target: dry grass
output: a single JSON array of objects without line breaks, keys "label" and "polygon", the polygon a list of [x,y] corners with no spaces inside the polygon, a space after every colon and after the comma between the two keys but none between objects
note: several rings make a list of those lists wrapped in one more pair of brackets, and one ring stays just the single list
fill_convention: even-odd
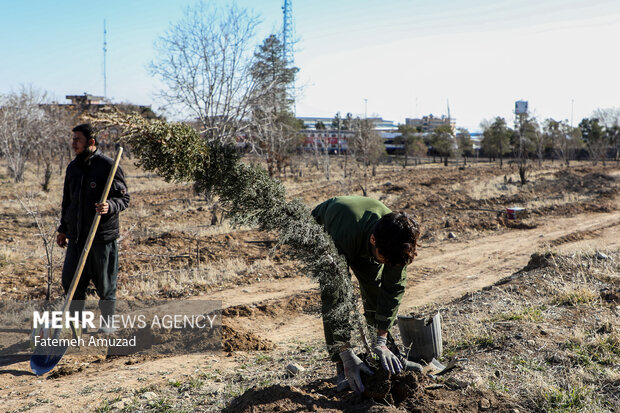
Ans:
[{"label": "dry grass", "polygon": [[269,274],[274,264],[268,256],[267,258],[249,264],[237,258],[222,260],[200,268],[180,268],[176,269],[172,268],[161,269],[153,267],[140,273],[131,275],[128,280],[119,287],[119,296],[124,297],[139,297],[143,298],[164,296],[173,298],[196,294],[200,292],[206,292],[225,285],[236,284],[247,279],[249,274],[254,274],[254,278],[259,277],[261,273]]},{"label": "dry grass", "polygon": [[22,254],[18,253],[15,248],[12,248],[8,245],[0,245],[0,267],[7,266],[11,263],[18,262]]},{"label": "dry grass", "polygon": [[521,308],[517,310],[510,311],[505,313],[499,313],[489,320],[490,322],[505,321],[521,320],[533,322],[540,323],[544,321],[543,312],[546,308],[545,306],[535,307],[530,307],[526,306]]},{"label": "dry grass", "polygon": [[498,176],[479,182],[469,183],[465,185],[460,183],[453,185],[451,189],[456,190],[465,190],[467,195],[474,199],[489,199],[498,197],[504,195],[506,196],[518,194],[520,191],[520,187],[515,183],[507,184],[502,176]]},{"label": "dry grass", "polygon": [[618,388],[620,381],[620,341],[615,304],[603,302],[598,291],[603,288],[620,289],[620,282],[612,276],[619,273],[620,251],[607,252],[608,259],[598,259],[596,254],[576,254],[572,256],[547,255],[539,268],[513,276],[509,282],[464,298],[442,308],[444,332],[444,357],[460,357],[462,370],[454,374],[453,378],[497,391],[518,395],[525,409],[555,412],[613,412],[620,403]]},{"label": "dry grass", "polygon": [[[297,346],[275,353],[255,352],[236,352],[230,355],[236,365],[233,369],[220,366],[221,363],[210,363],[207,356],[205,361],[181,377],[169,379],[164,383],[135,389],[122,388],[107,397],[102,397],[95,411],[101,412],[121,410],[126,411],[146,411],[169,412],[186,411],[219,412],[234,398],[240,396],[247,390],[253,387],[262,388],[277,384],[301,387],[319,378],[329,377],[335,373],[331,364],[323,362],[327,356],[322,342],[298,344]],[[298,363],[307,370],[295,376],[288,375],[283,368],[292,362]],[[155,397],[148,399],[141,396],[147,392],[155,393]],[[118,403],[123,399],[125,403]]]},{"label": "dry grass", "polygon": [[592,304],[597,303],[600,299],[600,294],[592,289],[587,287],[581,287],[577,288],[571,288],[565,291],[559,292],[555,297],[553,301],[553,305],[563,305],[576,306],[582,304]]}]

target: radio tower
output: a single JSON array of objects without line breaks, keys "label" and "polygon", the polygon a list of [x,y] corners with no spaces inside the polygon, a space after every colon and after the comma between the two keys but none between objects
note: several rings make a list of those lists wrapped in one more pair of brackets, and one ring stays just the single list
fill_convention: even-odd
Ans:
[{"label": "radio tower", "polygon": [[106,21],[104,18],[103,31],[103,87],[103,91],[104,103],[107,99],[107,88],[106,67],[106,58],[107,46],[106,37],[107,33],[106,26]]},{"label": "radio tower", "polygon": [[291,67],[294,63],[293,46],[293,41],[294,31],[293,27],[292,6],[292,0],[284,0],[284,4],[282,8],[283,12],[283,28],[282,32],[283,54],[283,59],[287,61],[287,66]]},{"label": "radio tower", "polygon": [[[283,59],[285,62],[287,68],[292,68],[294,63],[294,52],[293,54],[294,33],[292,11],[292,0],[284,0],[284,5],[282,6],[283,14],[282,44],[283,46]],[[288,98],[292,103],[293,109],[293,113],[296,114],[295,93],[295,88],[294,83],[289,86],[287,92]]]}]

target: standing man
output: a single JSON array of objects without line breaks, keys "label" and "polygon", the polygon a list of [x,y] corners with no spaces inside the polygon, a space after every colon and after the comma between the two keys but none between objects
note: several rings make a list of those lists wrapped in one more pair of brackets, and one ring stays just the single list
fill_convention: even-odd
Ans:
[{"label": "standing man", "polygon": [[[62,284],[66,295],[71,283],[92,224],[96,214],[100,214],[101,218],[79,282],[74,295],[70,311],[83,311],[88,285],[92,279],[100,299],[99,306],[103,317],[109,317],[114,314],[117,288],[118,256],[117,238],[119,237],[119,213],[127,207],[130,200],[122,169],[118,166],[107,200],[100,204],[102,194],[114,161],[99,150],[95,132],[90,124],[81,124],[73,128],[72,148],[76,156],[68,165],[65,176],[60,224],[58,228],[57,243],[60,247],[67,247],[62,276]],[[112,330],[103,328],[104,333]]]},{"label": "standing man", "polygon": [[[416,255],[417,242],[419,237],[419,224],[414,218],[403,212],[394,213],[379,201],[370,198],[358,196],[343,196],[329,199],[315,207],[311,213],[331,237],[339,253],[343,255],[358,280],[364,309],[364,315],[368,325],[376,327],[377,338],[372,349],[384,368],[392,373],[399,373],[405,365],[405,369],[418,370],[422,368],[419,364],[407,361],[398,352],[389,333],[395,321],[406,286],[406,266],[411,263]],[[370,370],[355,354],[350,345],[350,334],[343,336],[336,333],[334,327],[325,321],[325,314],[336,305],[340,298],[332,295],[324,288],[321,294],[325,338],[332,361],[336,362],[338,391],[348,387],[357,392],[363,392],[361,372],[371,374]],[[396,354],[388,348],[388,342]]]}]

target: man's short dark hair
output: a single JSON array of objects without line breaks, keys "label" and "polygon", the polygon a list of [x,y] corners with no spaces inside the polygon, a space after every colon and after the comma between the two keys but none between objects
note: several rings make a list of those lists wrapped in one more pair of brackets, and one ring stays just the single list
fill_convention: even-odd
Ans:
[{"label": "man's short dark hair", "polygon": [[97,143],[96,133],[93,127],[89,124],[80,124],[78,125],[72,129],[72,132],[81,132],[85,137],[87,141],[87,144],[90,139],[94,139],[95,141],[95,145],[99,144]]},{"label": "man's short dark hair", "polygon": [[404,212],[393,212],[383,216],[376,224],[373,233],[375,240],[375,246],[380,254],[385,258],[388,264],[392,265],[403,266],[411,263],[417,254],[417,243],[420,233],[419,224],[414,217]]}]

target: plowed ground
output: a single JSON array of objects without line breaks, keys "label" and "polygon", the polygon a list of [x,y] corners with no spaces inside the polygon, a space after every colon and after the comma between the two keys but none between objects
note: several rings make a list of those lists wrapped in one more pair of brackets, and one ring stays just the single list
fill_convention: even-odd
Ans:
[{"label": "plowed ground", "polygon": [[[313,406],[315,411],[369,410],[377,407],[376,402],[354,398],[351,393],[336,394],[329,379],[334,374],[322,348],[322,326],[317,284],[299,271],[299,264],[289,260],[283,250],[274,248],[277,235],[246,228],[232,228],[226,220],[212,226],[214,201],[194,195],[190,185],[168,184],[125,163],[132,198],[130,208],[122,214],[119,299],[160,298],[164,299],[195,298],[222,300],[223,309],[223,353],[168,357],[64,358],[54,372],[39,378],[31,374],[26,359],[5,359],[0,366],[0,395],[4,410],[66,411],[94,410],[106,399],[111,410],[138,406],[153,411],[153,400],[140,396],[173,382],[181,382],[192,374],[201,374],[201,386],[216,386],[189,410],[217,411],[228,404],[230,411],[300,411]],[[620,215],[619,206],[620,170],[617,166],[595,167],[585,163],[566,169],[550,164],[532,170],[528,184],[518,186],[513,168],[481,163],[462,167],[427,165],[415,167],[382,166],[368,187],[368,195],[379,199],[392,209],[415,213],[424,228],[418,257],[408,269],[408,288],[400,310],[402,315],[445,303],[489,286],[523,268],[535,252],[552,250],[562,254],[586,251],[620,250]],[[10,185],[10,191],[0,195],[10,205],[1,212],[0,297],[4,299],[41,299],[45,293],[46,262],[32,221],[13,200],[16,187]],[[447,385],[412,395],[436,411],[478,411],[489,404],[500,410],[508,410],[519,404],[505,395],[486,389],[462,391],[463,387]],[[284,179],[289,197],[300,197],[311,207],[331,196],[360,193],[356,180],[343,177],[337,160],[332,165],[332,178],[327,182],[318,170],[308,169],[301,178]],[[279,381],[288,362],[303,360],[311,371],[297,381],[259,384],[246,374],[249,362],[256,369],[276,369]],[[51,223],[58,209],[61,180],[58,176],[53,193],[38,195],[42,213]],[[514,206],[524,207],[527,213],[518,220],[508,220],[504,209]],[[58,275],[62,266],[62,253],[56,252],[54,270]],[[56,274],[51,296],[62,296]],[[174,397],[167,399],[171,406],[186,406]],[[233,403],[252,384],[258,385]],[[419,388],[426,389],[434,384],[423,382]],[[221,221],[220,209],[215,216]]]}]

